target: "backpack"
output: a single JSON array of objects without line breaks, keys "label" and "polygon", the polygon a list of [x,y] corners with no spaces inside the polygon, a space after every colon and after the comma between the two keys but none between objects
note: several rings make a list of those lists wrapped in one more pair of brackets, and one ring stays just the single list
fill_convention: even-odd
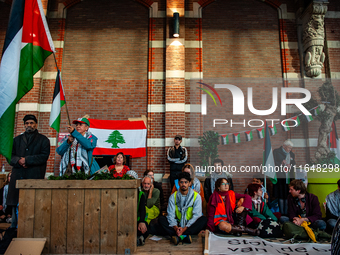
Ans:
[{"label": "backpack", "polygon": [[[282,230],[285,237],[285,238],[289,239],[306,240],[310,240],[310,238],[307,233],[305,229],[301,226],[299,226],[290,221],[283,223]],[[329,241],[330,241],[331,237],[331,235],[330,235],[325,232],[321,230],[317,230],[317,231],[312,228],[311,228],[315,234],[316,240],[325,239]]]}]

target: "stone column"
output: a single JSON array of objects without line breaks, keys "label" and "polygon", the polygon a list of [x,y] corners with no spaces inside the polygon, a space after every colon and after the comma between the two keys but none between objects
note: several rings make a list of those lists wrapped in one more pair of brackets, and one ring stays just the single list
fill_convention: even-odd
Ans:
[{"label": "stone column", "polygon": [[319,76],[323,67],[323,64],[325,59],[325,55],[323,51],[325,35],[324,30],[324,18],[327,11],[327,6],[328,2],[314,0],[311,3],[302,14],[301,17],[303,24],[303,41],[304,63],[305,76],[312,78]]}]

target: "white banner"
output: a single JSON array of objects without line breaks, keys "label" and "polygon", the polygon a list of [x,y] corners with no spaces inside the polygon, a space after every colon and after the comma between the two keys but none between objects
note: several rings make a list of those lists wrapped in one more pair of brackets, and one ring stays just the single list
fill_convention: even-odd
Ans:
[{"label": "white banner", "polygon": [[267,241],[261,238],[256,238],[252,239],[248,238],[223,237],[217,236],[210,232],[209,235],[209,254],[231,255],[234,254],[261,255],[327,255],[331,255],[331,245],[329,244],[308,243],[292,244],[288,243],[284,244],[272,242]]}]

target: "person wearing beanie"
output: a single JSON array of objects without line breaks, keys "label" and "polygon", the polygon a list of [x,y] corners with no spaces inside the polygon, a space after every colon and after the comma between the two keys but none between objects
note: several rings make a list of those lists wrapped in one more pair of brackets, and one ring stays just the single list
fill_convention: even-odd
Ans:
[{"label": "person wearing beanie", "polygon": [[70,135],[64,138],[61,145],[57,148],[56,152],[62,157],[60,165],[60,176],[65,174],[70,175],[80,171],[84,172],[86,174],[93,174],[100,169],[98,164],[92,155],[93,151],[97,144],[97,137],[88,131],[90,126],[90,123],[87,116],[82,117],[84,118],[79,118],[72,123],[76,125],[76,128],[69,126],[67,128]]},{"label": "person wearing beanie", "polygon": [[45,177],[47,163],[50,153],[50,141],[46,136],[39,133],[37,129],[38,122],[36,117],[30,114],[23,117],[25,132],[14,138],[12,153],[10,164],[13,168],[11,178],[9,185],[7,201],[7,205],[12,207],[12,223],[11,227],[16,227],[17,223],[16,214],[16,210],[18,203],[19,193],[19,189],[16,188],[16,180],[25,179],[44,179]]}]

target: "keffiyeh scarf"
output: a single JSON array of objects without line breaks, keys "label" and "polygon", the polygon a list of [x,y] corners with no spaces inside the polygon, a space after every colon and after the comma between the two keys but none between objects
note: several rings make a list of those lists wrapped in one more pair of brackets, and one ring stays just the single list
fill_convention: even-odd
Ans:
[{"label": "keffiyeh scarf", "polygon": [[[61,161],[60,168],[60,172],[62,176],[65,172],[68,164],[70,161],[72,168],[72,173],[76,173],[75,166],[78,172],[82,167],[84,170],[85,174],[88,174],[90,169],[88,160],[88,156],[87,152],[77,140],[75,138],[72,144],[65,153]],[[91,137],[92,136],[91,132],[86,132],[84,136],[87,139]],[[65,137],[64,141],[69,138]]]},{"label": "keffiyeh scarf", "polygon": [[[186,196],[182,196],[181,192],[179,191],[177,191],[176,198],[176,203],[178,207],[178,209],[181,213],[182,216],[180,221],[180,225],[181,227],[185,227],[188,221],[186,215],[186,213],[189,207],[192,207],[194,202],[194,193],[193,189],[188,189],[188,193]],[[182,201],[183,200],[185,201]]]}]

